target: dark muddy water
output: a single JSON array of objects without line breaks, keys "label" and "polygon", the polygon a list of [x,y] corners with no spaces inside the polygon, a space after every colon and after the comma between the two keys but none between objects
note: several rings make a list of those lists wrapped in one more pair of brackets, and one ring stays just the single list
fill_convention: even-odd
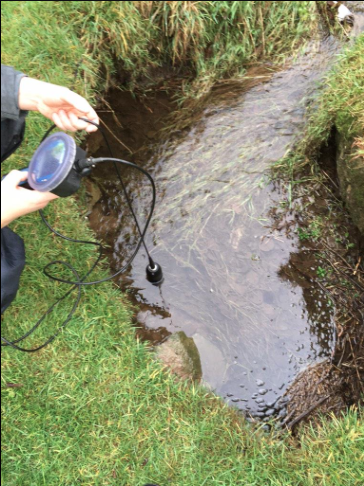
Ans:
[{"label": "dark muddy water", "polygon": [[[333,309],[322,291],[312,283],[318,271],[317,263],[302,246],[297,235],[297,213],[285,205],[287,194],[266,179],[271,165],[284,156],[301,134],[306,121],[307,111],[314,103],[319,81],[330,66],[338,49],[337,41],[331,38],[313,42],[288,69],[272,75],[271,79],[243,93],[233,84],[217,89],[202,113],[189,129],[154,148],[151,156],[143,164],[155,178],[158,190],[158,201],[154,219],[147,240],[153,256],[164,268],[165,282],[159,287],[150,286],[145,278],[146,256],[141,252],[127,276],[119,281],[122,288],[127,289],[139,309],[137,321],[144,329],[144,335],[155,343],[162,342],[171,333],[182,330],[196,342],[201,358],[204,382],[229,402],[262,418],[273,414],[275,403],[302,369],[331,356],[335,339]],[[120,267],[135,246],[138,236],[124,200],[112,176],[106,181],[102,173],[102,190],[106,191],[95,205],[90,218],[91,225],[98,235],[111,245],[110,256],[112,268]],[[125,179],[139,217],[142,221],[149,207],[151,194],[148,184],[135,173]],[[314,202],[314,194],[309,198],[301,204]]]}]

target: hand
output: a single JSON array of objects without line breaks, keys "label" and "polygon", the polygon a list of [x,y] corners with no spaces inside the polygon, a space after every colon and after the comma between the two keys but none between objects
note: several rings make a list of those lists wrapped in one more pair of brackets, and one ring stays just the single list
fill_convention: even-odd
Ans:
[{"label": "hand", "polygon": [[27,77],[23,77],[20,83],[18,104],[20,109],[38,111],[46,117],[53,121],[61,130],[70,131],[85,130],[89,132],[97,131],[96,127],[78,119],[83,117],[95,122],[100,123],[96,113],[89,103],[81,96],[67,88],[40,81]]},{"label": "hand", "polygon": [[19,183],[27,179],[28,173],[17,171],[11,171],[1,183],[1,228],[7,226],[13,221],[21,216],[37,211],[46,207],[49,202],[57,198],[57,196],[51,193],[45,193],[36,191],[32,191],[21,187]]}]

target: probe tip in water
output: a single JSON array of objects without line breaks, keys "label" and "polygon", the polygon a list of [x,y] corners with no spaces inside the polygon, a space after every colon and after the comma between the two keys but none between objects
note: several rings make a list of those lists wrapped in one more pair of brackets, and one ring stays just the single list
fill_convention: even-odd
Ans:
[{"label": "probe tip in water", "polygon": [[162,283],[163,279],[163,272],[161,266],[157,263],[153,262],[154,267],[150,264],[149,263],[146,269],[147,279],[151,284],[158,285]]}]

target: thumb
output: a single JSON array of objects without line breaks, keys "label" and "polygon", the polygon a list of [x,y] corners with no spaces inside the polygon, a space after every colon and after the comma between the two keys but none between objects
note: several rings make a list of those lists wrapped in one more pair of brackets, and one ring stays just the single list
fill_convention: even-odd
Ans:
[{"label": "thumb", "polygon": [[4,179],[7,183],[8,184],[14,187],[18,186],[23,181],[27,180],[28,174],[28,172],[25,172],[16,170],[12,170]]}]

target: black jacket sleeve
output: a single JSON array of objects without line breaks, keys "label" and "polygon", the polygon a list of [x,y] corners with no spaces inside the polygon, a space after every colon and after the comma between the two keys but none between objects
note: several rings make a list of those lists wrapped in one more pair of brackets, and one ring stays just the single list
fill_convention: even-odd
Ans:
[{"label": "black jacket sleeve", "polygon": [[21,79],[26,75],[13,69],[12,67],[1,65],[1,163],[19,147],[23,139],[25,127],[25,119],[27,112],[20,109],[18,105],[19,88]]},{"label": "black jacket sleeve", "polygon": [[13,69],[12,67],[1,65],[1,120],[6,119],[18,120],[22,116],[26,113],[19,109],[18,102],[19,87],[21,79],[26,75]]},{"label": "black jacket sleeve", "polygon": [[[25,117],[27,112],[20,110],[18,104],[19,85],[21,80],[25,75],[17,71],[10,67],[1,65],[1,162],[13,153],[18,147],[23,139],[25,126]],[[21,274],[25,265],[25,254],[23,242],[19,236],[14,233],[8,228],[1,229],[1,314],[5,311],[14,299],[18,291]]]}]

